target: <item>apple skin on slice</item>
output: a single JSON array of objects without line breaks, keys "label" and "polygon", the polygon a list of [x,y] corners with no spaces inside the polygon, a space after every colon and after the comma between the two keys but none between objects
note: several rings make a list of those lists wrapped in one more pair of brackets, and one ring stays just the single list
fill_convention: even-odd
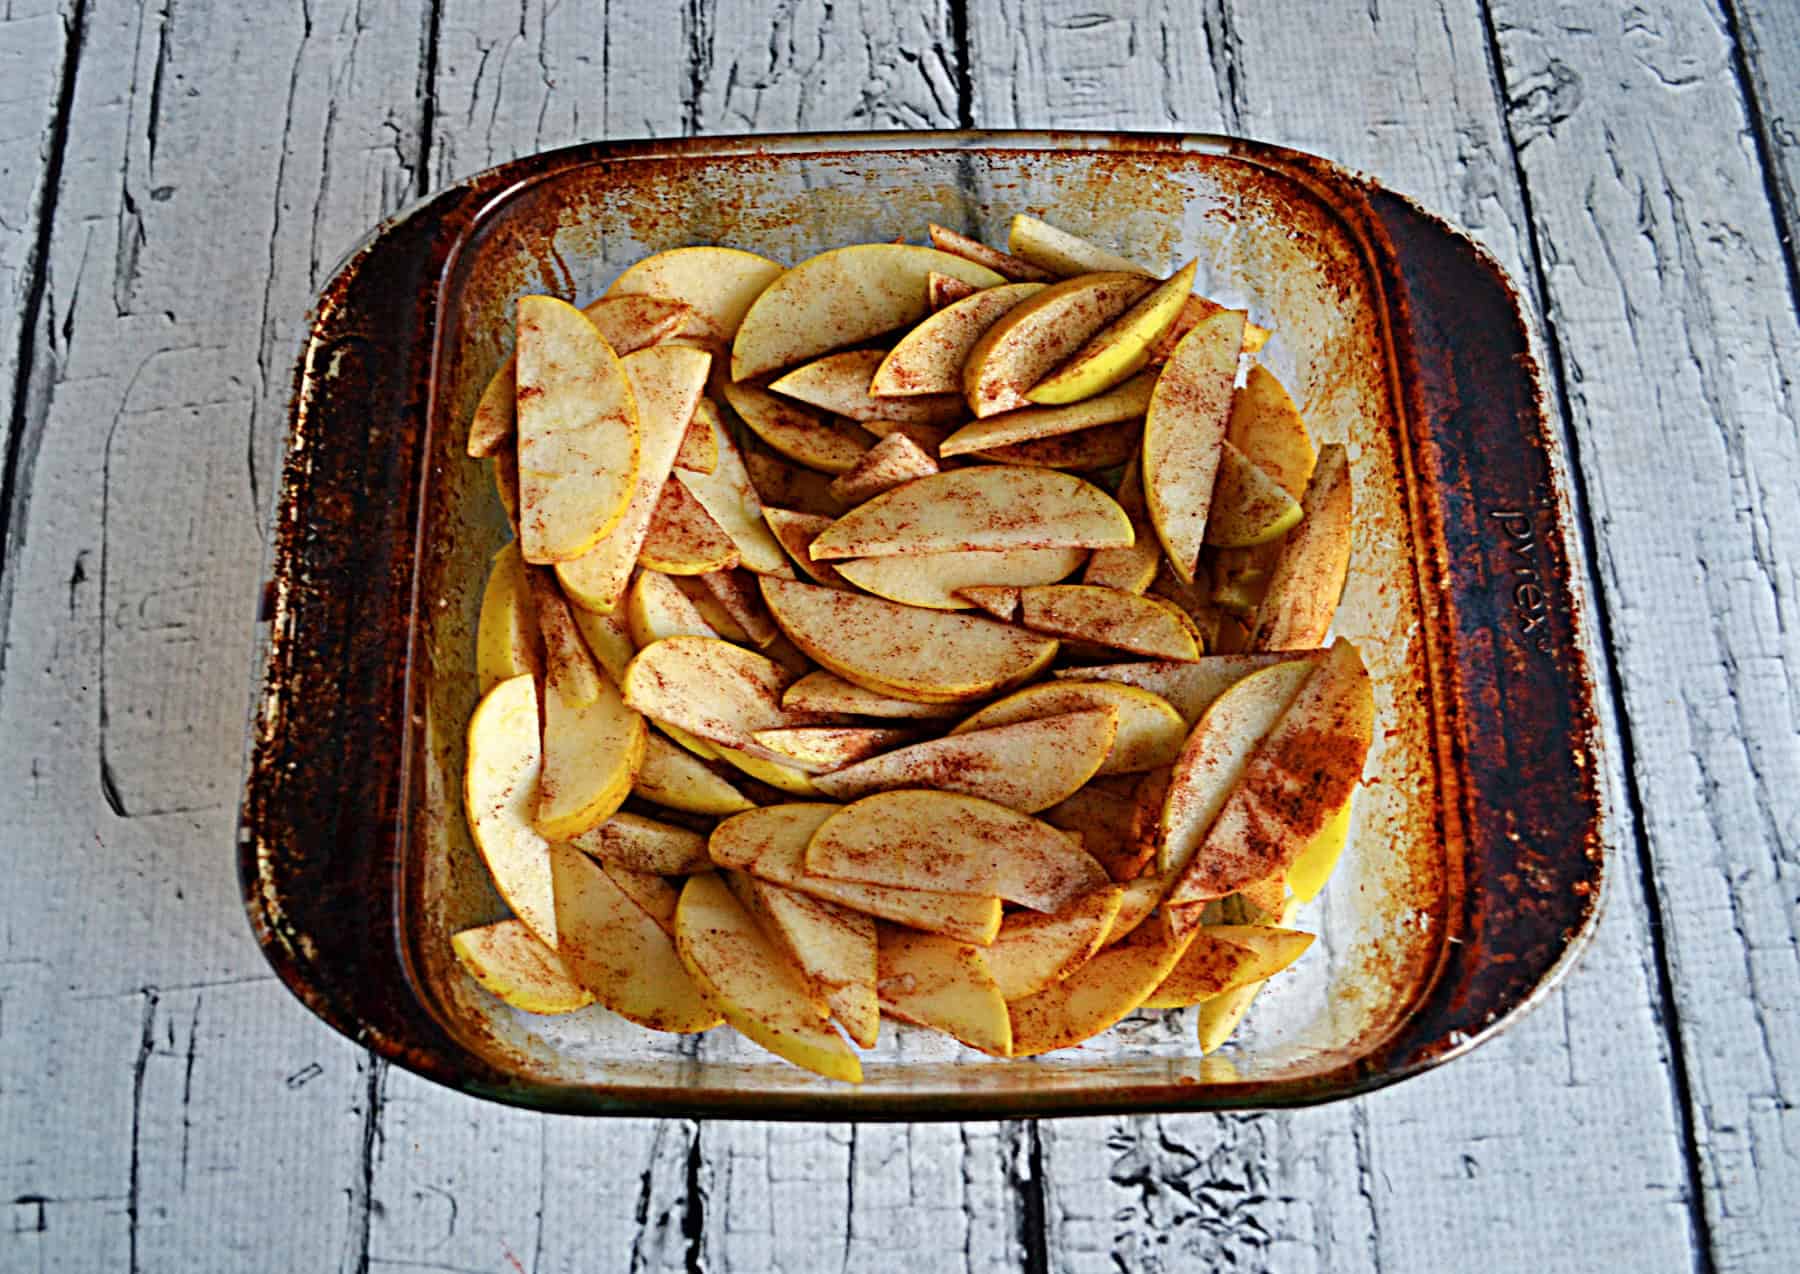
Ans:
[{"label": "apple skin on slice", "polygon": [[500,682],[519,675],[542,671],[544,652],[528,601],[527,575],[516,541],[510,541],[494,555],[483,594],[477,628],[477,677],[480,693],[484,695]]},{"label": "apple skin on slice", "polygon": [[1176,319],[1193,287],[1198,263],[1192,261],[1145,296],[1071,356],[1069,360],[1030,389],[1025,396],[1033,403],[1056,405],[1077,402],[1107,390],[1138,371],[1147,364],[1149,347]]},{"label": "apple skin on slice", "polygon": [[978,419],[1027,406],[1027,392],[1100,330],[1153,289],[1155,282],[1138,274],[1096,273],[1054,283],[1006,312],[984,332],[970,352],[964,366],[963,389],[970,410]]},{"label": "apple skin on slice", "polygon": [[878,928],[878,971],[876,988],[882,1010],[893,1017],[948,1034],[965,1045],[994,1056],[1009,1056],[1011,1045],[1011,1029],[1006,1003],[979,947],[934,934],[920,933],[885,925]]},{"label": "apple skin on slice", "polygon": [[1006,312],[1043,290],[1043,283],[1015,283],[977,291],[936,311],[903,336],[878,364],[867,386],[876,399],[955,393],[960,412],[964,365],[978,340]]},{"label": "apple skin on slice", "polygon": [[607,297],[645,295],[683,302],[705,322],[708,337],[720,343],[730,343],[752,302],[785,270],[779,263],[749,251],[715,246],[693,246],[656,253],[632,265],[608,288]]},{"label": "apple skin on slice", "polygon": [[1244,317],[1241,311],[1223,311],[1197,325],[1174,350],[1158,378],[1146,419],[1142,459],[1142,475],[1148,512],[1174,572],[1186,585],[1194,582],[1230,412]]},{"label": "apple skin on slice", "polygon": [[1101,949],[1121,906],[1123,891],[1114,885],[1095,890],[1075,900],[1065,911],[1052,915],[1018,911],[1004,919],[999,936],[984,952],[988,967],[1005,1001],[1023,999],[1073,974]]},{"label": "apple skin on slice", "polygon": [[1290,865],[1286,874],[1286,881],[1297,904],[1309,903],[1319,894],[1335,868],[1347,844],[1351,818],[1351,801],[1347,801],[1302,849]]},{"label": "apple skin on slice", "polygon": [[1259,608],[1251,642],[1257,650],[1283,650],[1318,646],[1328,633],[1346,581],[1352,545],[1352,486],[1347,453],[1339,444],[1323,447],[1302,504],[1303,517],[1283,542]]},{"label": "apple skin on slice", "polygon": [[836,564],[843,578],[864,591],[893,602],[930,609],[966,610],[979,605],[980,592],[966,597],[965,590],[1053,583],[1070,575],[1087,556],[1084,550],[1076,548],[973,550],[906,556],[860,558]]},{"label": "apple skin on slice", "polygon": [[464,786],[465,810],[470,830],[501,896],[515,914],[546,946],[557,947],[557,930],[547,842],[533,824],[542,759],[537,694],[532,676],[524,675],[500,682],[483,698],[469,724]]},{"label": "apple skin on slice", "polygon": [[959,391],[882,398],[872,395],[872,382],[888,355],[877,348],[839,352],[803,365],[770,383],[770,390],[858,423],[882,420],[908,424],[946,425],[963,419],[967,414]]},{"label": "apple skin on slice", "polygon": [[484,989],[512,1007],[528,1012],[553,1015],[573,1012],[595,1002],[592,994],[573,980],[553,949],[544,944],[518,919],[508,919],[493,924],[460,931],[451,940],[452,949],[462,967]]},{"label": "apple skin on slice", "polygon": [[1096,773],[1103,775],[1134,773],[1174,763],[1185,741],[1187,728],[1180,715],[1166,700],[1147,690],[1120,682],[1068,680],[1044,683],[1022,689],[983,708],[951,730],[951,736],[1059,714],[1109,708],[1115,715],[1117,727],[1114,743]]}]

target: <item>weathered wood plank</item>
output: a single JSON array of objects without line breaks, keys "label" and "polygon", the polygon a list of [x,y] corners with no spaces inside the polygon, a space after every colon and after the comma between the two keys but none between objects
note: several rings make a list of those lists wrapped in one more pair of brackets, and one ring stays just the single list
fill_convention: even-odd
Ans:
[{"label": "weathered wood plank", "polygon": [[1735,67],[1745,94],[1745,108],[1753,131],[1766,188],[1779,216],[1778,232],[1783,250],[1789,290],[1800,304],[1800,77],[1794,65],[1800,57],[1800,10],[1780,0],[1721,0],[1722,15],[1733,42]]},{"label": "weathered wood plank", "polygon": [[[1654,869],[1692,1098],[1709,1234],[1720,1269],[1789,1269],[1800,1251],[1790,1203],[1800,1185],[1800,1118],[1791,1095],[1800,1069],[1800,1021],[1788,1008],[1800,999],[1800,919],[1790,882],[1800,850],[1800,797],[1786,778],[1800,769],[1795,519],[1800,490],[1800,442],[1784,368],[1800,349],[1778,231],[1734,68],[1730,34],[1717,11],[1702,3],[1660,3],[1602,20],[1584,6],[1495,4],[1491,24],[1510,107],[1509,130],[1532,194],[1535,251],[1545,268],[1552,336],[1593,510],[1622,690],[1635,748],[1635,791]],[[1717,141],[1696,145],[1696,127],[1710,126]]]}]

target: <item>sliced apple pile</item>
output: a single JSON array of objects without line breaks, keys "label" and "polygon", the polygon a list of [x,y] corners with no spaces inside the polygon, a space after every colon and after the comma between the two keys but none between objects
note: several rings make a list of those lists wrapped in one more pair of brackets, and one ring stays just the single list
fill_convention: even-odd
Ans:
[{"label": "sliced apple pile", "polygon": [[474,983],[520,1011],[565,1014],[594,1004],[657,1030],[700,1031],[724,1022],[771,1052],[828,1078],[856,1083],[883,1014],[1002,1058],[1079,1045],[1137,1009],[1196,1009],[1202,1051],[1222,1043],[1259,986],[1304,954],[1312,938],[1290,924],[1340,861],[1374,727],[1375,695],[1356,647],[1328,640],[1353,549],[1353,458],[1342,444],[1317,447],[1288,389],[1255,358],[1271,332],[1196,292],[1200,262],[1163,276],[1032,216],[1018,217],[1005,250],[933,225],[929,245],[850,244],[787,267],[735,247],[682,247],[640,260],[584,310],[547,295],[518,301],[514,347],[476,404],[466,451],[487,458],[517,539],[493,557],[475,631],[474,684],[483,696],[469,723],[464,797],[470,830],[510,916],[455,933],[451,947]]}]

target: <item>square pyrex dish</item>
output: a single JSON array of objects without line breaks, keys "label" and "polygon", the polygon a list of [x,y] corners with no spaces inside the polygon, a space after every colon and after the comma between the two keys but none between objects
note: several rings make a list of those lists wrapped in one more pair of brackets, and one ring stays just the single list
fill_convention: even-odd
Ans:
[{"label": "square pyrex dish", "polygon": [[[1300,153],[1229,138],[966,133],[791,137],[593,145],[522,159],[448,188],[380,227],[346,262],[320,296],[300,356],[265,604],[266,629],[238,848],[247,905],[259,942],[288,987],[330,1025],[417,1073],[489,1098],[572,1112],[816,1118],[974,1118],[1295,1104],[1362,1092],[1449,1059],[1518,1014],[1560,974],[1591,930],[1601,897],[1603,808],[1569,509],[1516,294],[1473,244],[1377,184]],[[476,699],[473,631],[488,559],[508,533],[484,465],[463,455],[463,432],[481,387],[505,354],[515,298],[539,290],[586,301],[644,253],[695,242],[737,245],[790,261],[848,242],[920,237],[931,220],[999,241],[1012,212],[1028,210],[1159,268],[1199,258],[1199,290],[1278,330],[1263,358],[1291,389],[1318,440],[1346,442],[1352,458],[1358,537],[1336,632],[1360,641],[1375,677],[1379,725],[1343,866],[1297,923],[1322,935],[1313,952],[1261,995],[1234,1044],[1206,1059],[1195,1052],[1191,1012],[1137,1017],[1081,1048],[1031,1061],[994,1062],[922,1032],[886,1026],[859,1088],[817,1080],[722,1030],[684,1039],[640,1030],[597,1007],[557,1019],[517,1014],[473,986],[451,956],[450,933],[503,914],[460,811],[463,730]]]}]

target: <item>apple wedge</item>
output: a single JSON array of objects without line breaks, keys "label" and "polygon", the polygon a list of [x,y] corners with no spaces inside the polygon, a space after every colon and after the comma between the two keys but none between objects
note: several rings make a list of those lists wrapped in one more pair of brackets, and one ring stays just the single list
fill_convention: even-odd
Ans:
[{"label": "apple wedge", "polygon": [[676,469],[675,476],[729,535],[739,550],[742,566],[759,574],[793,575],[782,550],[761,516],[761,503],[741,456],[720,418],[714,416],[712,423],[718,460],[710,475]]},{"label": "apple wedge", "polygon": [[1192,585],[1205,532],[1229,417],[1244,319],[1241,311],[1222,311],[1197,325],[1178,345],[1159,375],[1146,418],[1141,464],[1147,509],[1173,570],[1183,582]]},{"label": "apple wedge", "polygon": [[638,478],[640,422],[633,392],[620,361],[586,316],[566,302],[543,296],[525,296],[518,303],[517,356],[517,437],[522,555],[528,563],[550,563],[578,558],[592,549],[623,517]]},{"label": "apple wedge", "polygon": [[974,466],[922,478],[877,497],[847,513],[814,541],[811,550],[815,560],[1026,548],[1102,548],[1131,544],[1133,533],[1124,512],[1102,489],[1077,477],[1051,470]]},{"label": "apple wedge", "polygon": [[979,419],[1028,405],[1027,392],[1107,325],[1152,290],[1155,282],[1139,274],[1095,272],[1052,284],[1006,312],[986,330],[970,351],[964,366],[963,389],[970,411]]},{"label": "apple wedge", "polygon": [[778,884],[745,876],[757,904],[759,917],[767,920],[778,941],[817,988],[831,1014],[859,1047],[872,1048],[877,1043],[880,1011],[876,993],[877,967],[876,923],[872,917]]},{"label": "apple wedge", "polygon": [[[1150,364],[1157,366],[1165,362],[1173,350],[1195,325],[1228,308],[1215,301],[1193,294],[1186,301],[1175,321],[1150,347]],[[1268,328],[1246,321],[1241,352],[1246,355],[1255,354],[1265,346],[1274,333]]]},{"label": "apple wedge", "polygon": [[768,284],[745,314],[733,341],[731,376],[736,382],[757,377],[913,324],[928,313],[927,275],[934,271],[985,289],[1005,282],[999,274],[954,255],[927,248],[901,244],[863,244],[827,251],[798,264]]},{"label": "apple wedge", "polygon": [[1086,554],[1079,548],[1031,548],[993,551],[973,550],[906,556],[861,558],[839,562],[836,568],[843,578],[862,590],[894,602],[931,609],[964,610],[981,603],[963,593],[993,585],[1013,587],[1052,583],[1067,577],[1081,564]]},{"label": "apple wedge", "polygon": [[653,570],[640,572],[632,585],[627,606],[627,619],[631,637],[636,649],[647,647],[660,640],[681,636],[716,638],[721,635],[705,619],[687,596],[668,577]]},{"label": "apple wedge", "polygon": [[1148,857],[1137,849],[1133,839],[1133,821],[1137,805],[1131,797],[1111,792],[1091,783],[1042,813],[1041,818],[1069,834],[1080,837],[1083,847],[1101,863],[1112,880],[1127,881],[1139,876]]},{"label": "apple wedge", "polygon": [[641,295],[681,301],[705,322],[709,336],[720,343],[730,343],[751,303],[784,271],[779,263],[749,251],[713,246],[697,246],[673,249],[648,256],[627,269],[607,290],[606,297]]},{"label": "apple wedge", "polygon": [[570,839],[569,843],[600,861],[633,871],[664,876],[677,876],[712,870],[713,864],[706,850],[705,837],[689,829],[628,812],[621,811],[591,830]]},{"label": "apple wedge", "polygon": [[[1244,763],[1239,776],[1173,882],[1166,902],[1172,906],[1222,897],[1252,881],[1285,871],[1300,851],[1323,830],[1350,797],[1360,779],[1372,737],[1374,710],[1371,680],[1356,647],[1341,639],[1319,663]],[[1185,823],[1189,837],[1196,820]],[[1172,787],[1170,809],[1176,808]]]},{"label": "apple wedge", "polygon": [[769,384],[772,391],[858,423],[879,420],[913,424],[946,425],[964,418],[967,414],[960,392],[918,393],[901,397],[874,397],[871,383],[888,355],[876,348],[835,353],[801,366]]},{"label": "apple wedge", "polygon": [[[648,730],[641,715],[626,705],[614,683],[594,666],[580,642],[569,663],[549,662],[542,705],[542,760],[534,822],[539,833],[549,840],[566,840],[598,825],[614,814],[630,792],[645,755]],[[594,697],[584,704],[579,697],[591,687]]]},{"label": "apple wedge", "polygon": [[1190,935],[1179,938],[1163,937],[1151,944],[1121,943],[1100,951],[1072,974],[1033,995],[1009,1003],[1015,1057],[1032,1056],[1078,1044],[1106,1030],[1137,1009],[1179,963],[1190,939]]},{"label": "apple wedge", "polygon": [[[983,697],[1008,684],[1024,680],[1042,669],[1055,654],[1056,642],[993,622],[955,613],[919,609],[845,591],[763,577],[762,592],[777,623],[796,645],[823,667],[880,694],[929,702],[954,702]],[[783,723],[769,722],[757,728],[768,728]]]},{"label": "apple wedge", "polygon": [[1295,404],[1277,377],[1259,362],[1251,365],[1243,385],[1235,393],[1227,431],[1227,441],[1295,498],[1302,498],[1317,460],[1311,437]]},{"label": "apple wedge", "polygon": [[[1021,587],[1012,585],[970,585],[957,588],[953,595],[957,600],[970,604],[997,619],[1010,623],[1016,620],[1019,607]],[[866,559],[872,562],[911,562],[919,559],[896,558],[892,559]],[[1021,550],[1018,552],[1034,552],[1038,550]]]},{"label": "apple wedge", "polygon": [[761,599],[754,574],[737,570],[724,570],[696,577],[704,589],[728,616],[735,628],[758,647],[768,647],[779,635],[779,631]]},{"label": "apple wedge", "polygon": [[927,291],[930,311],[935,312],[980,290],[970,284],[932,270],[927,276]]},{"label": "apple wedge", "polygon": [[906,434],[895,432],[884,438],[863,455],[855,465],[832,482],[830,490],[832,495],[847,505],[858,505],[878,495],[913,480],[939,473],[939,465]]},{"label": "apple wedge", "polygon": [[950,736],[1070,713],[1109,710],[1115,715],[1117,726],[1114,742],[1096,772],[1101,775],[1134,773],[1173,763],[1181,751],[1188,730],[1181,717],[1167,701],[1144,689],[1116,682],[1064,680],[1027,687],[993,703],[957,725]]},{"label": "apple wedge", "polygon": [[983,453],[1001,447],[1079,432],[1098,426],[1140,418],[1147,412],[1155,384],[1155,376],[1147,374],[1133,377],[1088,399],[1063,406],[1028,406],[969,423],[946,438],[940,449],[940,456]]},{"label": "apple wedge", "polygon": [[885,719],[937,719],[957,716],[962,710],[956,703],[924,703],[890,696],[846,680],[827,670],[820,670],[804,675],[783,693],[783,707],[793,711],[830,714],[846,714]]},{"label": "apple wedge", "polygon": [[1008,279],[1018,281],[1051,282],[1058,276],[1021,258],[931,222],[928,226],[928,235],[934,247],[964,258],[990,269]]},{"label": "apple wedge", "polygon": [[806,871],[839,880],[896,887],[992,895],[1041,911],[1056,912],[1084,891],[1110,883],[1102,867],[1061,831],[1008,807],[965,794],[932,790],[902,790],[877,793],[836,810],[815,832],[806,852]]},{"label": "apple wedge", "polygon": [[1262,982],[1295,962],[1313,944],[1315,935],[1270,925],[1222,925],[1204,927],[1197,931],[1180,961],[1144,1003],[1143,1007],[1155,1009],[1179,1008],[1197,1004],[1250,984]]},{"label": "apple wedge", "polygon": [[834,880],[807,872],[805,861],[807,848],[817,829],[840,807],[823,804],[783,804],[752,809],[722,821],[713,831],[708,846],[711,857],[721,867],[744,870],[758,877],[882,919],[980,945],[991,943],[999,929],[1003,912],[997,896],[890,887]]},{"label": "apple wedge", "polygon": [[973,458],[995,464],[1018,465],[1082,471],[1102,470],[1126,463],[1139,453],[1143,429],[1140,421],[1130,420],[988,449],[973,454]]},{"label": "apple wedge", "polygon": [[1198,262],[1191,262],[1155,288],[1073,354],[1066,362],[1031,388],[1025,395],[1032,403],[1053,405],[1074,403],[1101,393],[1136,373],[1147,364],[1149,348],[1176,319],[1193,288]]},{"label": "apple wedge", "polygon": [[498,683],[481,701],[468,726],[464,795],[468,825],[498,891],[516,916],[547,946],[557,947],[557,932],[547,843],[534,824],[542,757],[536,688],[528,674]]},{"label": "apple wedge", "polygon": [[927,788],[976,796],[1025,813],[1034,813],[1061,802],[1088,781],[1111,750],[1116,731],[1116,715],[1109,705],[1093,710],[1077,711],[952,735],[903,747],[815,777],[814,784],[825,796],[846,801],[897,788]]},{"label": "apple wedge", "polygon": [[821,795],[807,771],[782,759],[773,759],[758,745],[758,751],[754,752],[722,746],[718,748],[719,757],[745,774],[770,787],[789,795],[805,798],[816,798]]},{"label": "apple wedge", "polygon": [[837,475],[850,470],[869,448],[870,440],[861,430],[836,425],[824,413],[808,405],[783,398],[749,383],[727,383],[721,388],[728,404],[758,438],[778,453],[807,466]]},{"label": "apple wedge", "polygon": [[628,668],[623,687],[625,703],[645,715],[673,725],[711,743],[742,750],[755,748],[753,731],[791,724],[780,702],[786,679],[772,662],[761,655],[725,641],[685,636],[664,639],[641,650]]},{"label": "apple wedge", "polygon": [[1113,648],[1149,657],[1185,661],[1197,659],[1201,653],[1184,614],[1158,599],[1091,585],[1044,585],[1021,589],[1019,622],[1034,631]]},{"label": "apple wedge", "polygon": [[1081,578],[1083,584],[1120,589],[1126,592],[1142,594],[1154,579],[1161,560],[1160,545],[1151,527],[1145,502],[1139,465],[1134,458],[1121,478],[1116,497],[1132,524],[1136,538],[1131,546],[1096,551],[1090,558]]},{"label": "apple wedge", "polygon": [[672,940],[675,935],[675,916],[680,892],[660,875],[630,869],[611,862],[596,860],[608,880],[648,917]]},{"label": "apple wedge", "polygon": [[1120,908],[1103,943],[1103,947],[1109,947],[1123,941],[1150,919],[1159,905],[1167,882],[1153,874],[1139,876],[1120,885],[1121,895]]},{"label": "apple wedge", "polygon": [[717,1026],[721,1017],[704,1000],[679,961],[674,942],[658,923],[606,874],[601,866],[568,845],[551,845],[548,854],[554,881],[554,901],[559,939],[556,952],[574,980],[591,992],[602,1005],[638,1024],[656,1030],[688,1034]]},{"label": "apple wedge", "polygon": [[1061,278],[1101,271],[1147,274],[1143,267],[1127,258],[1107,251],[1090,242],[1027,214],[1013,216],[1009,228],[1008,247],[1011,254],[1057,278]]},{"label": "apple wedge", "polygon": [[1347,844],[1351,818],[1351,800],[1346,802],[1295,857],[1286,872],[1286,882],[1297,905],[1310,902],[1318,895],[1334,870]]},{"label": "apple wedge", "polygon": [[846,587],[837,569],[830,562],[814,561],[810,555],[810,544],[835,520],[829,516],[776,507],[765,503],[763,507],[763,515],[770,529],[801,571],[818,583],[834,587]]},{"label": "apple wedge", "polygon": [[794,464],[757,440],[752,438],[746,442],[743,458],[761,502],[791,509],[798,512],[834,519],[845,511],[845,506],[828,492],[832,475]]},{"label": "apple wedge", "polygon": [[1288,650],[1318,646],[1328,633],[1347,577],[1352,541],[1352,487],[1347,454],[1341,445],[1324,446],[1302,502],[1303,518],[1283,542],[1258,611],[1251,641],[1256,650]]},{"label": "apple wedge", "polygon": [[512,919],[464,930],[451,937],[452,950],[461,966],[482,988],[516,1009],[539,1014],[561,1014],[575,1011],[595,1002],[592,994],[572,979],[554,951],[542,942],[520,920]]},{"label": "apple wedge", "polygon": [[1075,900],[1067,909],[1054,915],[1017,911],[1006,918],[994,943],[984,951],[987,966],[1004,1000],[1011,1001],[1028,997],[1073,974],[1100,950],[1120,908],[1124,892],[1116,886],[1099,888]]},{"label": "apple wedge", "polygon": [[1250,674],[1274,665],[1295,660],[1318,661],[1326,652],[1320,650],[1256,654],[1209,655],[1192,662],[1140,662],[1061,669],[1053,675],[1060,680],[1101,680],[1136,686],[1164,698],[1191,728],[1223,693]]},{"label": "apple wedge", "polygon": [[915,732],[893,728],[846,726],[811,726],[761,730],[755,732],[756,743],[779,755],[792,765],[810,773],[823,773],[837,770],[911,742],[916,738]]},{"label": "apple wedge", "polygon": [[976,291],[939,309],[910,330],[879,362],[865,388],[878,401],[922,395],[955,394],[958,412],[962,413],[963,369],[971,351],[984,333],[1006,312],[1044,289],[1042,283],[1017,283]]},{"label": "apple wedge", "polygon": [[584,708],[594,703],[602,694],[602,675],[573,619],[570,607],[555,583],[553,573],[543,568],[526,568],[528,591],[541,640],[547,679],[558,687],[563,703],[572,708]]},{"label": "apple wedge", "polygon": [[1302,519],[1302,507],[1274,477],[1261,470],[1228,440],[1223,443],[1205,530],[1205,543],[1220,548],[1242,548],[1262,545],[1282,537]]},{"label": "apple wedge", "polygon": [[645,799],[668,808],[703,815],[728,815],[752,808],[754,804],[726,780],[709,769],[692,755],[652,732],[647,739],[645,757],[634,786],[634,792]]},{"label": "apple wedge", "polygon": [[697,575],[726,570],[738,565],[740,557],[736,544],[680,481],[664,483],[639,553],[639,563],[648,569],[666,574]]},{"label": "apple wedge", "polygon": [[942,1032],[971,1047],[1001,1058],[1010,1055],[1011,1029],[1005,999],[985,962],[982,948],[937,935],[883,925],[878,928],[878,969],[876,987],[881,1010],[901,1020]]},{"label": "apple wedge", "polygon": [[599,665],[615,683],[622,680],[625,669],[636,650],[624,614],[599,614],[574,606],[571,611],[575,625]]},{"label": "apple wedge", "polygon": [[610,614],[624,594],[659,501],[706,383],[711,357],[703,351],[673,346],[659,347],[625,356],[621,363],[632,390],[640,427],[640,468],[627,507],[616,526],[587,553],[557,565],[558,578],[568,596],[579,608]]},{"label": "apple wedge", "polygon": [[541,672],[543,665],[542,641],[529,604],[526,570],[516,541],[509,541],[493,557],[482,598],[477,627],[477,676],[479,691],[484,695],[500,682],[525,673]]},{"label": "apple wedge", "polygon": [[874,419],[860,423],[862,427],[880,440],[896,434],[902,434],[913,442],[919,449],[935,461],[942,443],[952,431],[949,427],[885,419]]},{"label": "apple wedge", "polygon": [[709,475],[717,468],[718,450],[712,422],[718,415],[718,409],[709,399],[701,398],[696,404],[676,455],[674,467]]}]

